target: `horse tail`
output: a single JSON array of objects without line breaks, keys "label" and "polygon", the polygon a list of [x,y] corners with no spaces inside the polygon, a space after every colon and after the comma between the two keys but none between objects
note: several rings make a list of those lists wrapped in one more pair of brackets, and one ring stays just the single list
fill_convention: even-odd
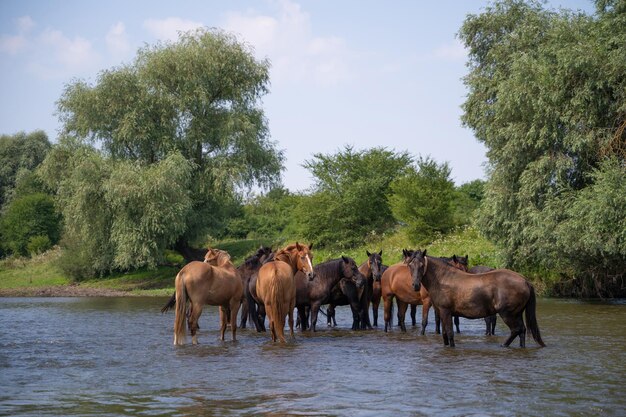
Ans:
[{"label": "horse tail", "polygon": [[533,338],[540,346],[544,347],[546,346],[541,337],[540,332],[537,321],[536,314],[536,297],[534,288],[531,283],[527,282],[527,284],[530,290],[530,297],[527,303],[525,308],[526,324],[528,328],[531,332]]},{"label": "horse tail", "polygon": [[176,293],[174,293],[170,298],[166,304],[162,307],[161,312],[163,313],[167,312],[170,308],[174,307],[176,303]]},{"label": "horse tail", "polygon": [[184,344],[186,337],[185,321],[186,315],[186,310],[187,294],[184,281],[184,272],[181,271],[177,276],[175,282],[175,302],[176,306],[174,328],[174,344]]},{"label": "horse tail", "polygon": [[247,285],[244,289],[245,296],[248,304],[248,317],[254,324],[258,333],[262,331],[259,320],[259,315],[257,305],[257,303]]},{"label": "horse tail", "polygon": [[276,269],[273,270],[273,275],[269,281],[268,296],[265,305],[267,312],[273,322],[273,327],[276,337],[281,341],[285,340],[284,334],[285,318],[288,312],[288,305],[285,305],[284,300],[284,296],[286,289],[282,280],[278,275]]}]

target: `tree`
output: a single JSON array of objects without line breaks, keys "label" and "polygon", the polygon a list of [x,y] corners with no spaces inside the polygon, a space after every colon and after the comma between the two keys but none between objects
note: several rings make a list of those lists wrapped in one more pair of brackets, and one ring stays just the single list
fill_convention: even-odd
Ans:
[{"label": "tree", "polygon": [[[45,250],[58,242],[60,233],[60,221],[59,216],[55,209],[53,199],[48,194],[36,193],[14,199],[6,205],[6,209],[0,221],[0,232],[2,236],[2,245],[4,249],[16,255],[28,255],[29,244],[35,253]],[[41,244],[45,238],[48,244]]]},{"label": "tree", "polygon": [[436,233],[444,233],[454,227],[451,205],[454,193],[454,185],[450,178],[451,171],[447,163],[440,164],[428,157],[424,158],[420,157],[417,162],[417,168],[412,169],[405,175],[394,180],[391,185],[392,193],[388,199],[395,218],[407,225],[407,232],[412,240],[421,243],[428,243],[435,237]]},{"label": "tree", "polygon": [[[175,219],[176,226],[153,233],[168,235],[151,237],[161,242],[175,240],[177,249],[190,261],[195,255],[189,245],[225,228],[231,206],[236,203],[238,190],[255,184],[262,187],[278,183],[284,154],[269,139],[267,124],[260,103],[261,97],[267,92],[269,62],[255,60],[250,48],[231,35],[218,30],[199,29],[182,35],[178,42],[147,46],[140,50],[133,64],[104,71],[99,76],[96,85],[91,86],[81,80],[67,85],[58,103],[65,142],[74,144],[59,151],[58,156],[86,144],[101,146],[103,158],[113,161],[129,161],[130,165],[102,162],[113,170],[102,178],[107,182],[106,194],[115,200],[123,196],[124,182],[127,174],[136,179],[138,192],[144,184],[140,178],[153,175],[139,172],[162,163],[172,168],[170,158],[183,158],[181,162],[194,180],[168,184],[165,176],[159,186],[162,193],[176,194],[171,188],[184,186],[184,194],[190,199],[191,211],[179,210],[177,216],[185,216],[183,228]],[[123,228],[113,236],[116,247],[112,256],[119,265],[127,265],[138,249],[138,239],[130,241],[123,236],[128,230]],[[119,220],[117,216],[136,218],[136,212],[130,216],[119,207],[113,207],[114,200],[103,200],[102,213],[111,213],[110,223],[101,226],[115,226]],[[71,174],[73,163],[64,168],[59,157],[47,167],[60,179]],[[132,192],[124,196],[130,206],[145,207],[148,196]],[[81,192],[80,180],[72,186],[64,184],[64,198],[73,199],[72,194]],[[139,251],[146,256],[155,249]],[[97,233],[100,239],[104,239],[107,233]],[[83,234],[81,239],[94,239]]]},{"label": "tree", "polygon": [[46,134],[40,130],[28,134],[21,132],[14,135],[0,135],[0,208],[11,198],[17,180],[21,177],[25,177],[37,167],[44,159],[51,146]]},{"label": "tree", "polygon": [[301,232],[304,237],[322,245],[349,246],[361,241],[370,234],[380,234],[395,224],[387,199],[392,181],[407,171],[412,161],[411,156],[406,152],[395,152],[380,148],[358,151],[349,146],[333,155],[315,154],[313,159],[305,162],[304,166],[315,176],[314,192],[310,196],[303,198],[297,209],[298,220],[302,228]]},{"label": "tree", "polygon": [[[490,175],[480,216],[481,229],[505,249],[509,266],[525,269],[548,268],[583,275],[600,271],[607,286],[612,275],[626,268],[626,255],[620,242],[599,256],[593,246],[582,248],[574,234],[558,232],[574,222],[574,201],[585,201],[593,207],[600,207],[608,220],[620,216],[621,203],[602,205],[606,196],[596,181],[610,175],[623,175],[626,153],[624,127],[626,119],[626,6],[622,0],[596,2],[598,13],[595,17],[567,11],[546,11],[537,2],[499,1],[480,15],[468,15],[459,34],[469,51],[469,74],[464,78],[470,92],[464,106],[463,121],[488,148]],[[623,223],[617,222],[612,229],[612,239],[623,240]],[[594,228],[588,225],[585,229],[576,229],[584,235],[594,233]],[[606,259],[622,259],[608,268]],[[575,255],[571,251],[572,245],[580,249]]]},{"label": "tree", "polygon": [[465,183],[455,188],[452,204],[453,209],[454,225],[459,226],[470,224],[473,220],[476,210],[479,208],[484,196],[484,191],[485,181],[477,179],[467,183]]}]

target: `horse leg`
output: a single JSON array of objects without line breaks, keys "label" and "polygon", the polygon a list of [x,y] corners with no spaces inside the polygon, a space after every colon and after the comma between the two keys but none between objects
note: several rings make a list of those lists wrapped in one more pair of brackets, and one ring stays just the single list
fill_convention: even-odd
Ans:
[{"label": "horse leg", "polygon": [[223,341],[225,340],[224,336],[228,321],[229,313],[227,309],[222,306],[219,307],[220,325],[220,340]]},{"label": "horse leg", "polygon": [[429,299],[423,299],[422,310],[422,325],[420,334],[425,336],[425,332],[428,322],[429,311],[431,306],[431,303]]},{"label": "horse leg", "polygon": [[290,330],[290,337],[292,340],[295,339],[294,328],[294,307],[293,304],[289,310],[288,317],[288,322]]},{"label": "horse leg", "polygon": [[[306,317],[306,307],[304,306],[298,306],[297,309],[298,319],[298,323],[299,321],[301,331],[306,331],[308,327],[308,321]],[[297,323],[296,326],[297,328]]]},{"label": "horse leg", "polygon": [[507,348],[518,335],[520,338],[520,347],[525,347],[525,338],[526,328],[523,321],[523,317],[521,311],[517,316],[506,315],[500,314],[505,324],[509,327],[511,332],[509,336],[502,346]]},{"label": "horse leg", "polygon": [[442,330],[444,345],[448,345],[451,347],[455,347],[454,337],[454,333],[452,325],[452,315],[450,310],[446,309],[440,309],[440,313],[442,328]]},{"label": "horse leg", "polygon": [[435,317],[436,333],[436,334],[440,334],[441,332],[441,320],[440,313],[437,307],[433,306],[434,313]]},{"label": "horse leg", "polygon": [[236,341],[237,320],[237,316],[241,303],[240,299],[235,299],[230,300],[230,307],[231,323],[232,341]]},{"label": "horse leg", "polygon": [[378,322],[378,309],[380,302],[380,298],[377,300],[372,301],[372,308],[373,322],[373,326],[377,327],[378,325],[377,320]]},{"label": "horse leg", "polygon": [[240,305],[241,307],[240,325],[239,326],[240,328],[245,329],[247,325],[247,320],[249,313],[249,309],[247,300],[244,298]]},{"label": "horse leg", "polygon": [[311,324],[310,329],[314,332],[316,332],[316,326],[320,304],[317,302],[311,304],[311,310],[310,314]]},{"label": "horse leg", "polygon": [[391,326],[391,321],[393,301],[393,296],[389,295],[385,296],[383,296],[383,307],[384,319],[385,325],[384,330],[386,333]]},{"label": "horse leg", "polygon": [[416,327],[416,313],[417,307],[415,304],[411,304],[410,311],[411,318],[412,322],[412,326]]},{"label": "horse leg", "polygon": [[192,337],[192,344],[198,344],[197,335],[197,330],[199,329],[198,322],[200,316],[202,312],[202,305],[193,303],[195,304],[191,308],[190,315],[188,320],[188,324]]},{"label": "horse leg", "polygon": [[333,326],[333,322],[335,319],[335,308],[333,304],[329,304],[328,308],[327,309],[327,327],[336,327],[336,321],[334,325],[335,326]]},{"label": "horse leg", "polygon": [[405,319],[406,312],[408,305],[408,304],[402,301],[397,298],[396,300],[398,308],[398,317],[399,325],[401,329],[402,332],[406,332]]},{"label": "horse leg", "polygon": [[495,335],[495,330],[497,319],[497,315],[492,315],[491,318],[491,335]]},{"label": "horse leg", "polygon": [[454,323],[456,330],[457,333],[460,333],[459,322],[459,316],[455,316],[457,315],[453,316]]}]

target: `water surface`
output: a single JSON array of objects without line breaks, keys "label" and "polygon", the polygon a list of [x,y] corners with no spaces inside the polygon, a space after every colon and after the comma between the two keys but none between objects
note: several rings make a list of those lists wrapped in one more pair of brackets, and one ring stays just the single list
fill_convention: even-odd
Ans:
[{"label": "water surface", "polygon": [[218,341],[218,317],[216,308],[206,306],[200,321],[199,346],[173,347],[173,313],[159,314],[165,298],[0,298],[0,415],[124,416],[129,415],[164,416],[296,415],[358,416],[405,415],[469,416],[480,415],[507,416],[622,416],[626,414],[626,348],[626,302],[601,303],[566,300],[539,300],[537,318],[547,348],[539,348],[529,335],[526,349],[499,347],[509,332],[499,319],[495,337],[484,336],[484,322],[461,319],[461,334],[454,337],[458,347],[445,349],[431,322],[426,336],[420,336],[416,327],[403,334],[396,326],[387,335],[381,330],[351,332],[351,314],[348,308],[337,308],[338,329],[321,328],[315,335],[296,332],[296,340],[285,345],[271,343],[268,335],[240,328],[237,343]]}]

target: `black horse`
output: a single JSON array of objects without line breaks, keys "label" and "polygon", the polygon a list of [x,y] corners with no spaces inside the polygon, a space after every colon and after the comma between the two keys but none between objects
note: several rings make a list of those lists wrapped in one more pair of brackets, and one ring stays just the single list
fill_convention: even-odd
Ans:
[{"label": "black horse", "polygon": [[257,273],[259,269],[267,259],[271,256],[272,252],[271,248],[261,246],[256,253],[245,259],[243,263],[237,269],[239,275],[242,281],[244,292],[241,305],[240,328],[246,328],[248,317],[254,323],[258,330],[257,322],[251,317],[250,311],[250,300],[248,296],[250,279],[253,275]]},{"label": "black horse", "polygon": [[342,281],[349,282],[355,285],[364,286],[365,279],[359,271],[355,261],[351,258],[342,256],[341,258],[328,261],[314,266],[315,277],[312,279],[307,278],[303,273],[299,272],[295,274],[296,288],[296,304],[300,321],[301,329],[306,331],[308,324],[306,309],[310,306],[310,329],[316,331],[317,316],[321,305],[331,302],[331,290]]}]

